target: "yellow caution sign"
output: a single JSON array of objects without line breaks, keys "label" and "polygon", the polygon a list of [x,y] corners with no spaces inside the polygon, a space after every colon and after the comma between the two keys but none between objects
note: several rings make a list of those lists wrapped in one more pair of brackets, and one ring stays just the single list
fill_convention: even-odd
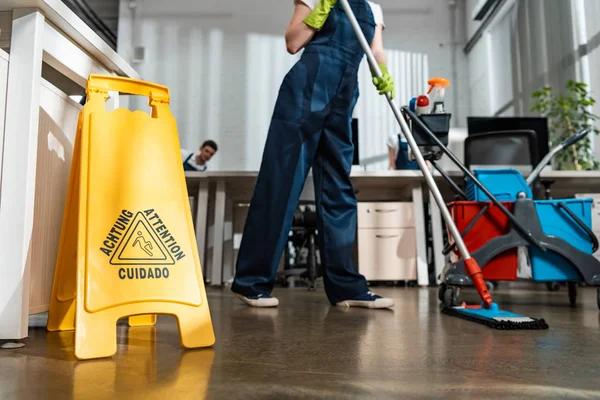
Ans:
[{"label": "yellow caution sign", "polygon": [[[49,331],[75,330],[75,356],[80,359],[107,357],[116,353],[116,321],[129,316],[131,326],[150,325],[155,322],[155,314],[170,314],[176,316],[179,325],[181,345],[186,348],[208,347],[214,344],[214,333],[210,316],[193,227],[175,120],[169,109],[169,93],[166,87],[119,77],[91,75],[87,87],[87,102],[80,114],[54,281],[48,324]],[[104,105],[110,90],[150,97],[151,114],[123,109],[107,112]]]}]

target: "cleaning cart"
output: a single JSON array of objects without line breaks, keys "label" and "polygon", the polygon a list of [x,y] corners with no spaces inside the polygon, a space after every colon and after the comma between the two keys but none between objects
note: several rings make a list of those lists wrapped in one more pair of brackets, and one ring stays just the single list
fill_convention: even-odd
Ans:
[{"label": "cleaning cart", "polygon": [[[600,286],[600,261],[593,257],[599,246],[597,238],[591,229],[592,199],[534,200],[531,187],[543,169],[557,153],[585,138],[589,132],[585,131],[577,134],[557,146],[548,154],[525,180],[519,171],[512,169],[493,169],[477,170],[466,178],[466,192],[462,191],[446,174],[442,174],[463,200],[450,203],[448,207],[466,245],[481,267],[484,279],[488,281],[514,281],[522,279],[538,282],[564,282],[568,284],[570,304],[574,305],[577,297],[577,284],[582,283],[592,286]],[[439,298],[447,307],[459,305],[460,288],[472,284],[460,255],[456,250],[455,241],[450,234],[449,244],[444,250],[445,255],[451,254],[451,263],[446,266],[440,278],[442,282],[439,291]],[[431,137],[435,134],[423,126],[423,130]],[[600,309],[600,287],[597,292],[598,304]],[[532,236],[541,246],[531,244]],[[413,121],[420,125],[427,125],[418,120]],[[482,191],[481,184],[487,189]]]},{"label": "cleaning cart", "polygon": [[[537,319],[502,310],[494,302],[490,293],[486,286],[478,261],[473,257],[465,244],[428,166],[426,157],[434,159],[438,153],[444,153],[460,164],[456,158],[446,147],[414,114],[410,116],[426,130],[426,141],[431,140],[432,145],[424,144],[417,142],[401,110],[393,99],[393,94],[390,92],[385,94],[392,112],[400,127],[403,135],[423,175],[432,197],[440,208],[441,215],[456,243],[457,248],[462,258],[461,261],[469,278],[475,287],[481,299],[481,303],[476,305],[463,305],[459,307],[446,307],[441,311],[446,314],[482,324],[498,329],[521,329],[534,330],[547,329],[549,325],[542,319]],[[365,53],[373,75],[378,78],[382,78],[382,72],[359,24],[348,0],[339,0]],[[462,168],[464,173],[472,179],[479,188],[504,210],[506,210],[481,183],[466,168]],[[523,232],[528,242],[541,248],[545,248],[530,232]],[[511,213],[506,211],[512,220],[518,223]],[[403,107],[404,112],[410,112],[409,108]]]}]

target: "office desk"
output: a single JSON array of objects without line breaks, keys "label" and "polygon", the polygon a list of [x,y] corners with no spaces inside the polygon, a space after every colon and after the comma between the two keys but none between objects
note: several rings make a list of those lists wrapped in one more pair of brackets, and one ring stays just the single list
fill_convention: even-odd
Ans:
[{"label": "office desk", "polygon": [[[213,250],[209,269],[205,275],[212,285],[221,285],[223,281],[223,270],[227,271],[227,276],[232,276],[233,265],[224,265],[225,218],[227,209],[233,205],[249,203],[256,180],[257,172],[218,171],[206,173],[186,172],[188,188],[192,187],[190,195],[196,193],[197,199],[196,221],[198,242],[201,259],[206,265],[206,253],[208,211],[214,216],[213,243]],[[444,235],[441,215],[437,204],[430,202],[430,196],[423,177],[419,171],[353,171],[351,175],[358,201],[413,201],[416,218],[418,285],[429,285],[427,269],[426,234],[424,215],[424,205],[429,202],[431,215],[435,271],[437,278],[443,269],[447,259],[441,254],[444,245]],[[600,192],[600,172],[547,171],[541,174],[542,179],[555,180],[552,191],[555,198],[571,198],[577,193]],[[435,179],[446,201],[452,201],[454,193],[438,173],[434,173]],[[301,197],[301,201],[314,201],[314,190],[310,176]],[[448,174],[458,183],[462,183],[463,175],[460,171],[452,171]],[[209,187],[214,188],[216,193],[211,197]],[[544,193],[537,193],[540,198]]]},{"label": "office desk", "polygon": [[209,177],[207,172],[190,172],[185,172],[187,185],[188,194],[195,198],[195,209],[192,209],[192,215],[194,219],[195,225],[196,241],[198,246],[199,256],[200,260],[204,261],[206,250],[206,239],[208,224],[208,218],[210,194],[209,189]]},{"label": "office desk", "polygon": [[[541,174],[541,179],[555,181],[551,188],[553,197],[556,198],[569,198],[578,193],[595,193],[600,192],[600,171],[548,171]],[[541,193],[538,198],[542,197],[543,193]]]},{"label": "office desk", "polygon": [[[224,251],[226,214],[231,212],[231,208],[237,204],[246,204],[250,202],[257,177],[257,172],[239,171],[208,172],[208,182],[197,192],[198,199],[202,198],[207,199],[212,197],[209,193],[209,187],[214,187],[215,191],[214,199],[206,207],[197,200],[196,221],[201,223],[197,226],[197,237],[201,254],[207,255],[206,226],[203,221],[208,221],[207,211],[214,208],[213,250],[206,276],[212,285],[221,285],[228,277],[233,276],[233,258],[224,263]],[[359,171],[353,171],[351,175],[358,201],[412,201],[414,206],[417,241],[417,259],[418,285],[425,286],[429,284],[427,256],[423,185],[424,181],[422,174],[418,171],[383,171],[379,172]],[[309,176],[299,202],[314,202],[314,189],[311,176]],[[188,187],[200,178],[198,173],[186,172]],[[206,257],[201,259],[206,263]]]}]

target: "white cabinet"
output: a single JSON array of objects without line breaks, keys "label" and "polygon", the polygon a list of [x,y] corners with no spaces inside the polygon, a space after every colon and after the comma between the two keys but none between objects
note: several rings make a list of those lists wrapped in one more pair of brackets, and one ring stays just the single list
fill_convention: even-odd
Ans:
[{"label": "white cabinet", "polygon": [[416,245],[416,235],[413,203],[387,203],[358,203],[358,265],[359,271],[368,281],[389,281],[402,280],[411,281],[417,279]]}]

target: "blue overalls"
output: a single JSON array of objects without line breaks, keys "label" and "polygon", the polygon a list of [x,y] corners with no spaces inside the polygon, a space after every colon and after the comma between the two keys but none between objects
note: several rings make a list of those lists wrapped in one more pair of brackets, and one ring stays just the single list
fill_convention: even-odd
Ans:
[{"label": "blue overalls", "polygon": [[184,171],[197,171],[197,169],[192,166],[188,163],[195,155],[194,153],[193,153],[189,155],[183,162]]},{"label": "blue overalls", "polygon": [[396,159],[396,170],[420,170],[416,161],[410,161],[408,154],[408,143],[402,141],[400,133],[398,136],[398,142],[399,142]]},{"label": "blue overalls", "polygon": [[[245,226],[236,266],[236,275],[231,290],[245,296],[271,295],[280,259],[288,238],[296,208],[309,171],[312,166],[317,211],[319,246],[327,296],[332,304],[351,299],[368,292],[367,281],[357,271],[352,258],[356,232],[357,214],[355,193],[350,178],[354,150],[351,126],[353,110],[359,95],[358,86],[358,71],[364,52],[339,1],[330,14],[325,24],[306,47],[301,58],[285,77],[277,99],[258,177]],[[373,40],[376,24],[371,10],[366,0],[349,0],[368,42]]]}]

